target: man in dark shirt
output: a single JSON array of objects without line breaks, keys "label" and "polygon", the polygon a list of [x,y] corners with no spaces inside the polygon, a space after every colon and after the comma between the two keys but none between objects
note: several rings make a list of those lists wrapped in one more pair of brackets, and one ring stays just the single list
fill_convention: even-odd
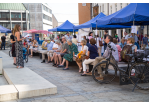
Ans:
[{"label": "man in dark shirt", "polygon": [[148,44],[148,39],[147,34],[144,35],[146,36],[142,38],[142,44],[144,50],[145,48]]},{"label": "man in dark shirt", "polygon": [[2,44],[1,45],[1,51],[4,45],[4,51],[5,49],[5,44],[6,40],[5,42],[6,38],[5,35],[1,37]]},{"label": "man in dark shirt", "polygon": [[105,30],[104,33],[104,53],[107,47],[107,43],[105,41],[106,37],[108,34],[108,30]]}]

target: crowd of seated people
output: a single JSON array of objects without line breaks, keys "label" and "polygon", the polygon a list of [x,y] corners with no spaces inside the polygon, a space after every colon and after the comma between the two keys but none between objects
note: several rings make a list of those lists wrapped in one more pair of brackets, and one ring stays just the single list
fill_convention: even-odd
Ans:
[{"label": "crowd of seated people", "polygon": [[[72,38],[67,32],[67,37],[65,37],[66,35],[61,38],[61,42],[59,39],[52,39],[49,41],[45,40],[42,44],[42,49],[45,50],[42,54],[42,62],[40,63],[45,63],[45,55],[49,56],[48,57],[48,59],[47,63],[53,63],[53,66],[59,68],[63,68],[63,70],[69,70],[69,62],[76,61],[79,70],[77,71],[80,73],[82,73],[81,76],[85,76],[91,74],[91,72],[89,72],[89,64],[93,63],[93,67],[94,66],[100,62],[105,61],[109,56],[111,52],[108,46],[106,46],[106,48],[104,51],[103,56],[101,53],[102,47],[104,47],[104,43],[111,46],[115,51],[112,51],[113,58],[114,58],[116,62],[112,59],[111,60],[112,63],[116,64],[116,63],[121,61],[121,52],[122,52],[124,47],[127,45],[131,46],[131,50],[135,52],[137,51],[137,49],[138,45],[136,44],[138,40],[135,38],[138,38],[134,36],[137,36],[132,34],[128,35],[127,34],[120,40],[119,40],[117,35],[116,35],[113,37],[107,34],[107,30],[104,38],[100,38],[99,36],[96,36],[96,38],[93,38],[93,34],[91,31],[89,34],[89,38],[88,38],[85,36],[84,35],[80,43],[81,47],[81,51],[78,51],[78,49],[77,45],[78,41],[76,40],[76,36],[75,34],[73,40]],[[31,39],[30,41],[27,48],[31,50],[31,56],[32,58],[33,51],[38,50],[38,44],[36,40],[32,41]],[[103,80],[103,75],[101,67],[98,67],[98,72],[100,75],[100,77],[98,77],[99,80]],[[142,43],[147,40],[148,39],[143,39]],[[100,40],[103,44],[101,47],[100,44]],[[66,63],[66,66],[63,65]],[[83,74],[82,72],[83,70]]]}]

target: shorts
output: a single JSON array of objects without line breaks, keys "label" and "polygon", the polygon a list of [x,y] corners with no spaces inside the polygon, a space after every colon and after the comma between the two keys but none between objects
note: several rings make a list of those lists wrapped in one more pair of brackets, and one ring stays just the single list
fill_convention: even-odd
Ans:
[{"label": "shorts", "polygon": [[51,50],[47,52],[47,56],[53,57],[54,50]]}]

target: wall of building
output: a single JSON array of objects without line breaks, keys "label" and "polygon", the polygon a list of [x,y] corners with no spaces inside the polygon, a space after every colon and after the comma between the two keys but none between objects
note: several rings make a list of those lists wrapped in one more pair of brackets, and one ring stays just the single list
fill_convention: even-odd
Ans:
[{"label": "wall of building", "polygon": [[54,15],[53,13],[52,15],[52,21],[53,27],[51,28],[54,28],[58,26],[58,22],[55,16]]},{"label": "wall of building", "polygon": [[[78,3],[78,7],[79,19],[79,24],[82,24],[90,20],[91,20],[91,14],[92,16],[91,11],[91,3],[82,3]],[[85,4],[83,5],[87,4],[85,5],[87,6],[82,6],[82,4]]]},{"label": "wall of building", "polygon": [[43,30],[47,30],[51,28],[52,26],[52,11],[49,6],[45,3],[22,3],[25,5],[26,9],[30,11],[30,29]]}]

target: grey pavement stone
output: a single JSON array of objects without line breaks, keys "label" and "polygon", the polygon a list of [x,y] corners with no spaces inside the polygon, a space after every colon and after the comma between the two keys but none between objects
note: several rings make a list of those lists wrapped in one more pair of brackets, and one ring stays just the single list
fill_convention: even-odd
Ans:
[{"label": "grey pavement stone", "polygon": [[49,98],[51,99],[47,99],[42,102],[66,102],[68,101],[64,98]]},{"label": "grey pavement stone", "polygon": [[76,102],[87,101],[88,99],[82,96],[73,96],[69,97],[63,97],[70,102]]},{"label": "grey pavement stone", "polygon": [[[60,102],[58,101],[63,102],[67,101],[72,102],[78,101],[81,102],[148,102],[149,98],[149,91],[140,90],[136,88],[134,92],[132,92],[133,87],[135,87],[131,84],[127,85],[119,85],[119,79],[117,76],[116,78],[112,83],[108,84],[100,84],[94,81],[92,77],[93,76],[87,76],[83,77],[79,72],[78,74],[78,67],[76,66],[69,66],[70,70],[65,71],[60,68],[53,67],[52,64],[45,64],[41,63],[41,59],[39,59],[39,56],[33,56],[33,58],[29,58],[29,62],[24,64],[26,66],[36,73],[50,82],[57,86],[57,89],[58,93],[53,95],[49,95],[24,99],[15,100],[13,101],[24,102]],[[8,50],[6,51],[7,50],[3,51],[8,54]]]}]

